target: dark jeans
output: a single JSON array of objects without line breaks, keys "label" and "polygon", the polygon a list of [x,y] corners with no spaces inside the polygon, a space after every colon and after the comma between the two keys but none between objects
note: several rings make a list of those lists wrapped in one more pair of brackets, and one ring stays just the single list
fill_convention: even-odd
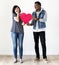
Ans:
[{"label": "dark jeans", "polygon": [[46,53],[46,48],[45,35],[45,31],[41,31],[43,32],[33,32],[34,38],[35,46],[36,58],[40,58],[39,47],[39,37],[40,35],[40,39],[42,47],[43,58],[47,58]]},{"label": "dark jeans", "polygon": [[17,59],[17,46],[19,46],[19,56],[22,60],[23,52],[23,35],[24,37],[23,33],[16,33],[12,32],[11,34],[12,38],[13,46],[14,58]]}]

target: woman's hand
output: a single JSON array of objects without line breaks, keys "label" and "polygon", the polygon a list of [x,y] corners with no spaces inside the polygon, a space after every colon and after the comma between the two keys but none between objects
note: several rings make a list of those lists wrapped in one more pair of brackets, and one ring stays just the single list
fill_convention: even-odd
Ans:
[{"label": "woman's hand", "polygon": [[32,26],[34,24],[31,24],[27,23],[27,26]]},{"label": "woman's hand", "polygon": [[17,16],[19,16],[19,12],[16,12]]},{"label": "woman's hand", "polygon": [[26,24],[22,23],[23,26]]}]

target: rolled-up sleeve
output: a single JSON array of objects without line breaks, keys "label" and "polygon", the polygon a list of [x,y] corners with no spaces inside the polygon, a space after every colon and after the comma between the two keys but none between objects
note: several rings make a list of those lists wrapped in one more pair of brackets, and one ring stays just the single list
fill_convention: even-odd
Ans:
[{"label": "rolled-up sleeve", "polygon": [[47,20],[47,12],[45,10],[45,14],[43,18],[41,19],[39,19],[39,21],[44,22],[48,21]]}]

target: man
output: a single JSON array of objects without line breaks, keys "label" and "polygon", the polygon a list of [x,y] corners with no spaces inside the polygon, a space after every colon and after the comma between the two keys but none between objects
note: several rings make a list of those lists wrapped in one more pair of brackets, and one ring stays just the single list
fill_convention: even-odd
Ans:
[{"label": "man", "polygon": [[36,11],[35,11],[32,13],[33,19],[31,24],[27,24],[29,25],[33,25],[33,33],[35,45],[36,59],[35,58],[36,61],[40,60],[39,46],[39,38],[40,36],[41,46],[42,44],[42,49],[43,57],[44,61],[47,61],[46,50],[46,48],[45,35],[46,23],[45,23],[47,19],[47,15],[45,10],[41,8],[41,3],[38,1],[36,1],[34,5]]}]

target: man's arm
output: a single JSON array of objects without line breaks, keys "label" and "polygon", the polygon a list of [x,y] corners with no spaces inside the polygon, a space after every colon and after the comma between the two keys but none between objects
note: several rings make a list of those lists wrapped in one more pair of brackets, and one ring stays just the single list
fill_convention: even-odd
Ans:
[{"label": "man's arm", "polygon": [[41,19],[38,20],[42,22],[48,21],[47,20],[47,12],[45,10],[45,14],[43,18]]}]

